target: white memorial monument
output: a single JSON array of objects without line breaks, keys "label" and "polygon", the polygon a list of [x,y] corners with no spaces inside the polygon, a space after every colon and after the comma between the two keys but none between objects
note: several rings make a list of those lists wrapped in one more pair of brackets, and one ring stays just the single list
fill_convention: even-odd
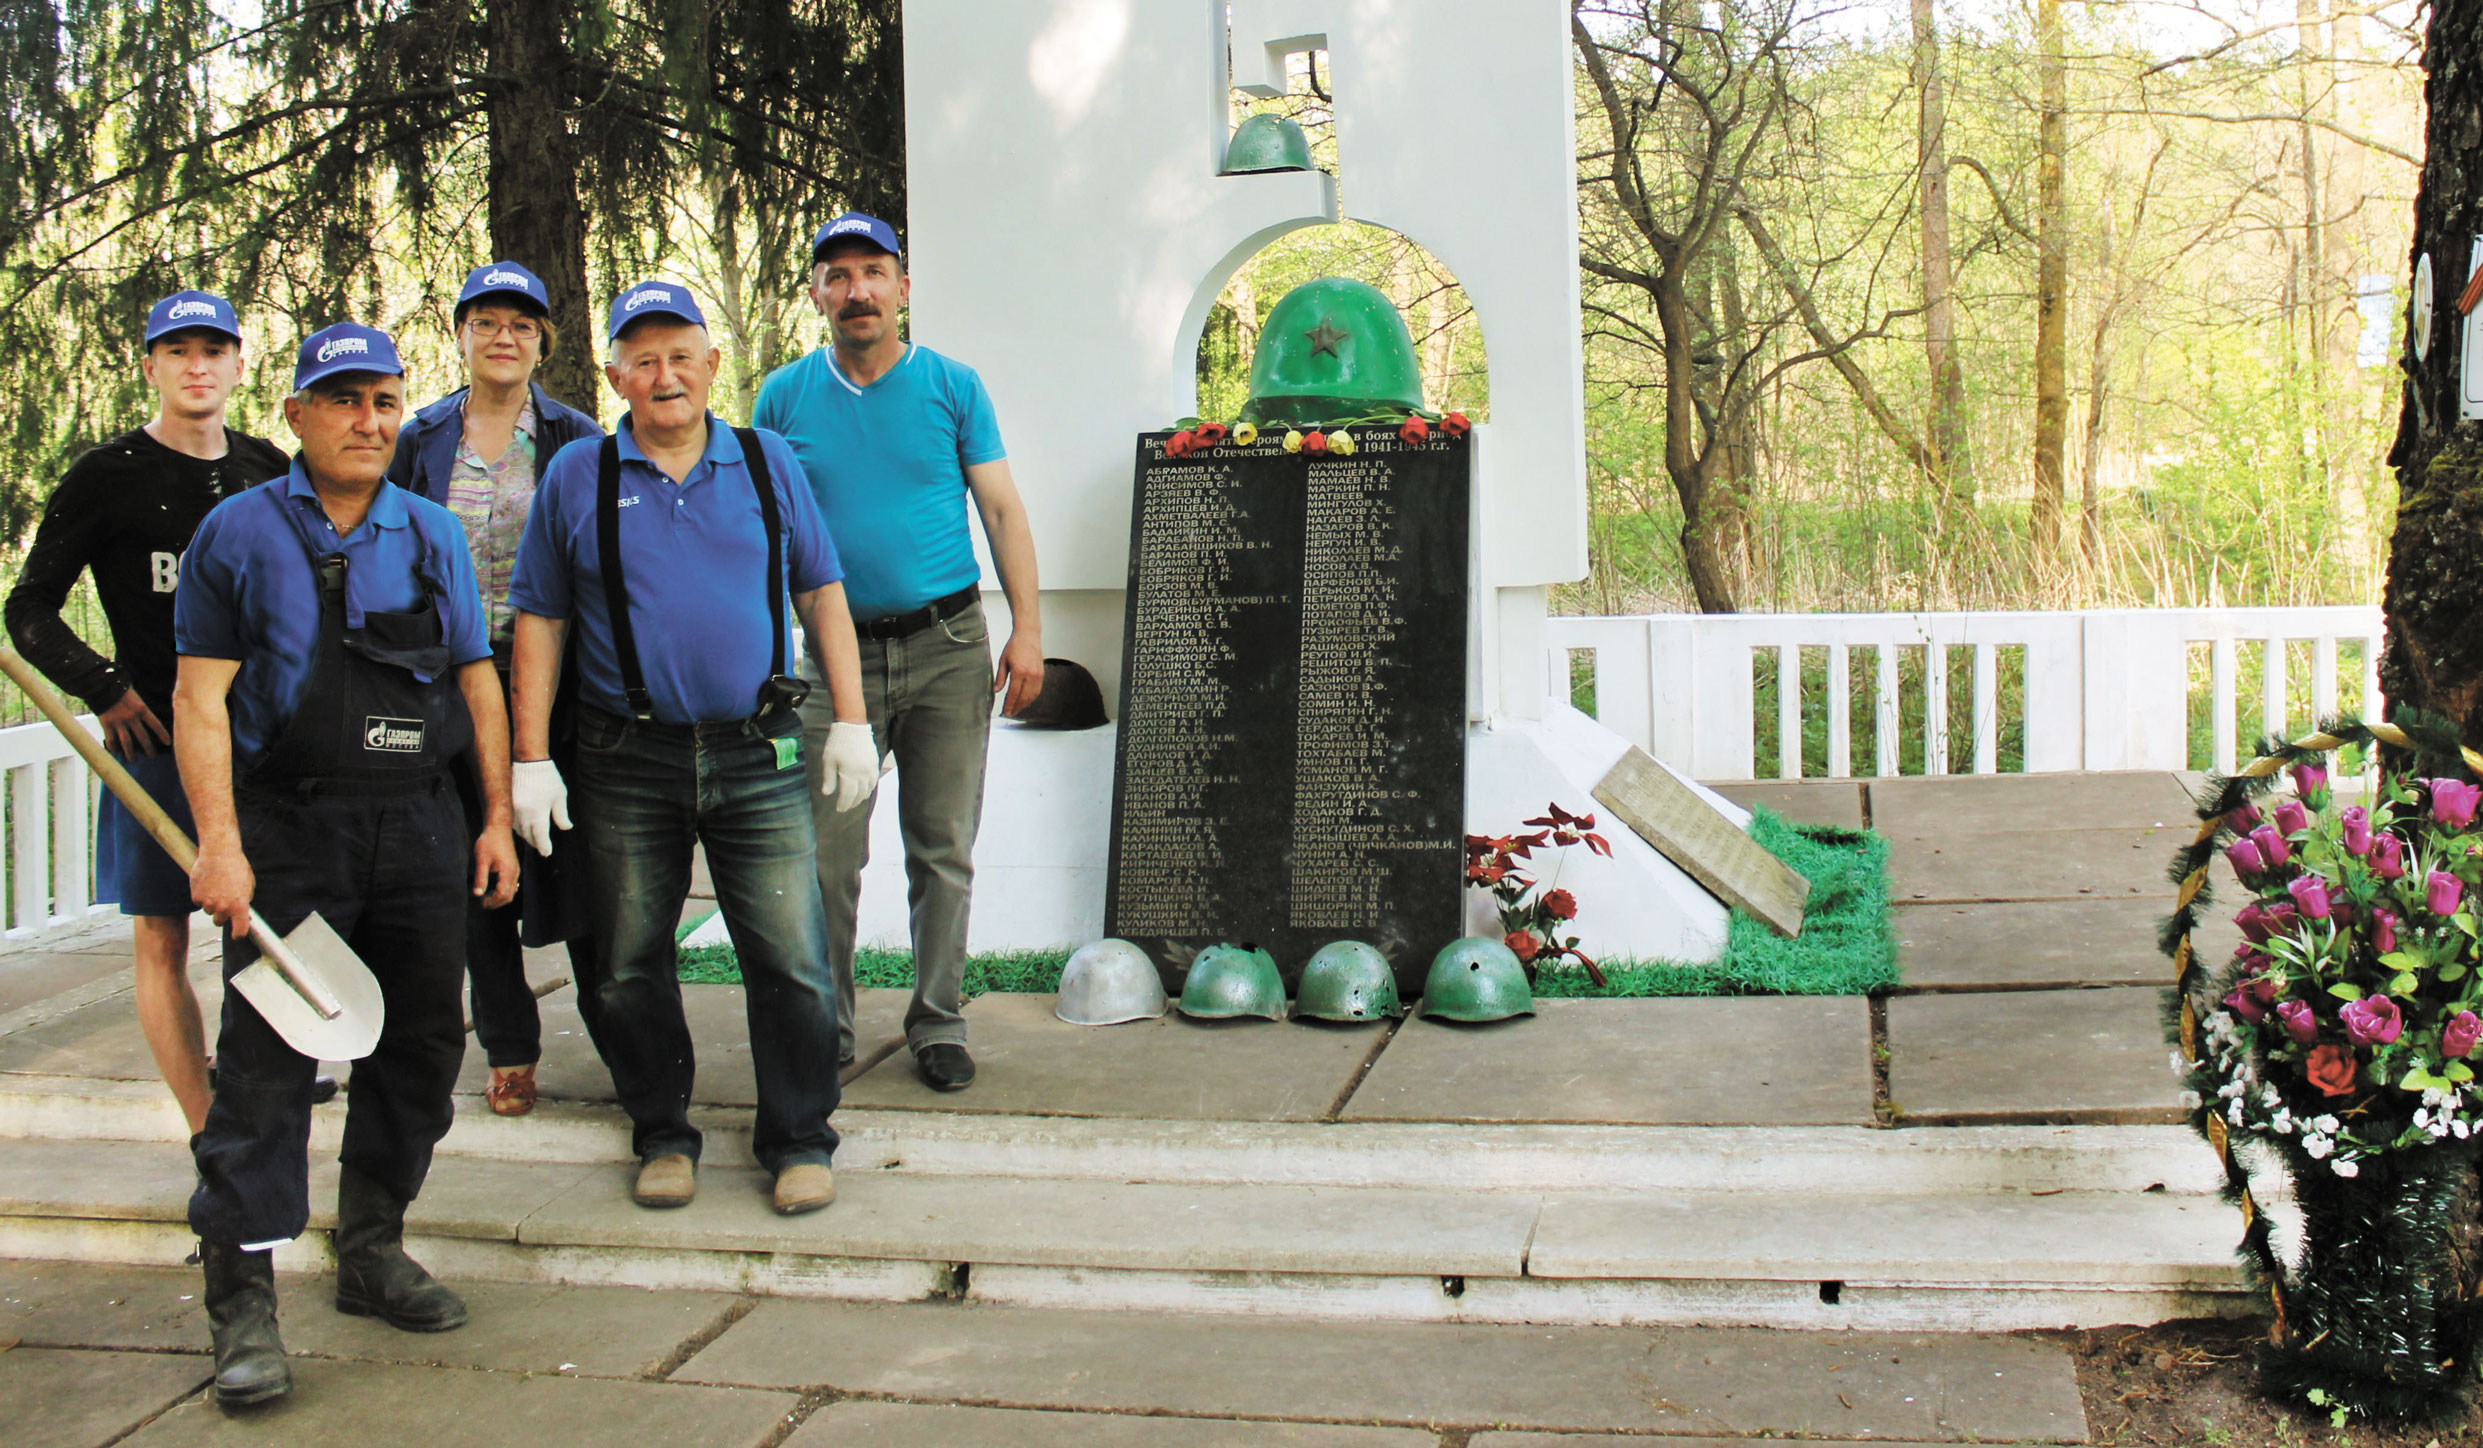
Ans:
[{"label": "white memorial monument", "polygon": [[[1507,833],[1551,802],[1594,811],[1593,789],[1626,745],[1553,697],[1545,634],[1548,586],[1584,576],[1587,550],[1569,8],[1558,0],[905,0],[909,265],[917,281],[910,335],[977,368],[990,389],[1039,547],[1047,653],[1088,665],[1117,718],[1135,436],[1195,411],[1195,356],[1211,308],[1233,274],[1278,236],[1344,218],[1393,228],[1430,251],[1462,284],[1482,327],[1489,368],[1489,419],[1475,428],[1467,823],[1470,832]],[[1113,770],[1111,730],[1055,734],[996,724],[977,867],[972,949],[1067,947],[1100,935]],[[1596,956],[1712,960],[1725,942],[1725,907],[1614,820],[1610,861],[1572,850],[1560,882],[1579,896],[1582,946]],[[1314,172],[1220,175],[1235,94],[1282,95],[1289,55],[1326,51],[1341,177]],[[880,803],[860,920],[863,943],[903,946],[908,933],[896,809]],[[986,560],[986,603],[1003,638],[1005,603]],[[1468,891],[1470,921],[1494,934],[1487,895]]]}]

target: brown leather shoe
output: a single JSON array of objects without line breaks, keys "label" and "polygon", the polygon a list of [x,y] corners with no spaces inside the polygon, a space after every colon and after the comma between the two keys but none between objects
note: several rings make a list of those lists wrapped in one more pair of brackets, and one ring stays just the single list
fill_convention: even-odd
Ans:
[{"label": "brown leather shoe", "polygon": [[688,1205],[695,1196],[694,1162],[686,1154],[672,1153],[654,1157],[641,1164],[633,1190],[633,1200],[643,1208],[674,1208]]},{"label": "brown leather shoe", "polygon": [[492,1068],[491,1080],[483,1095],[492,1112],[500,1116],[520,1116],[529,1113],[536,1103],[535,1063],[515,1068]]},{"label": "brown leather shoe", "polygon": [[802,1163],[787,1168],[776,1177],[773,1200],[775,1210],[782,1215],[802,1214],[825,1207],[835,1199],[836,1191],[832,1172],[828,1167],[813,1163]]}]

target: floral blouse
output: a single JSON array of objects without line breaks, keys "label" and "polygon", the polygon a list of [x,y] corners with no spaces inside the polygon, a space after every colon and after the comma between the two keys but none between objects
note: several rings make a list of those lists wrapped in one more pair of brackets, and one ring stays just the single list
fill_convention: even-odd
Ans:
[{"label": "floral blouse", "polygon": [[489,636],[496,653],[506,655],[513,630],[514,610],[508,598],[514,563],[537,486],[536,415],[530,399],[521,410],[510,444],[496,461],[486,464],[461,436],[450,475],[446,504],[463,525],[473,556],[474,570],[487,607]]}]

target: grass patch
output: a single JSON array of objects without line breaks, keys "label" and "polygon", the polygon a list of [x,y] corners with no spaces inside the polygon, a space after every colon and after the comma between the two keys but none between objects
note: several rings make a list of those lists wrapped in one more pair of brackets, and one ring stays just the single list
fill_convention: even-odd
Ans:
[{"label": "grass patch", "polygon": [[[1615,998],[1751,994],[1856,995],[1896,985],[1898,974],[1886,876],[1887,842],[1872,832],[1791,823],[1762,808],[1754,810],[1750,835],[1812,882],[1802,934],[1788,941],[1739,909],[1732,912],[1726,953],[1710,963],[1620,960],[1601,962],[1608,983],[1597,988],[1580,968],[1545,971],[1533,987],[1538,998]],[[1067,951],[1022,951],[971,956],[967,961],[963,995],[970,1000],[984,993],[1048,993],[1056,990]],[[910,951],[865,948],[856,952],[857,987],[909,988],[914,984]],[[740,974],[730,945],[682,948],[678,977],[689,983],[739,983]]]}]

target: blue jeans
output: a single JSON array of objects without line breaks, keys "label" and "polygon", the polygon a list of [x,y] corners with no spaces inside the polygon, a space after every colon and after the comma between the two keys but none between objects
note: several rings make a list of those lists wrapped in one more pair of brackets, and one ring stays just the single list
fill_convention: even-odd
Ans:
[{"label": "blue jeans", "polygon": [[[598,1038],[621,1103],[634,1122],[633,1147],[642,1161],[673,1152],[698,1158],[702,1136],[687,1118],[696,1064],[677,977],[675,934],[690,881],[693,846],[702,843],[742,972],[758,1102],[752,1147],[760,1164],[773,1173],[803,1163],[829,1164],[839,1139],[827,1120],[840,1100],[835,1002],[813,869],[815,838],[797,749],[780,769],[778,746],[737,722],[686,725],[640,722],[581,706],[572,805],[587,854],[601,959]],[[799,722],[788,717],[777,732],[798,743]]]}]

